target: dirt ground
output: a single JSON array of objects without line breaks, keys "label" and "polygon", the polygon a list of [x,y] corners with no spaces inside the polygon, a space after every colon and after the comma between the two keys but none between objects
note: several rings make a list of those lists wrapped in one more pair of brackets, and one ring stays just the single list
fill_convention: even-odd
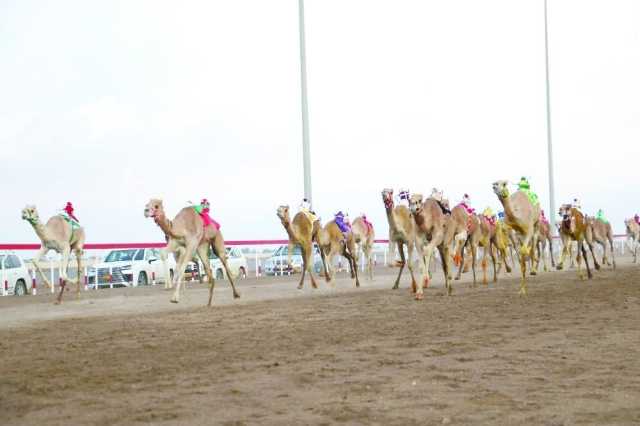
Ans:
[{"label": "dirt ground", "polygon": [[0,425],[45,424],[49,425],[212,424],[363,424],[408,425],[417,424],[640,425],[640,266],[621,263],[617,271],[599,271],[592,281],[578,281],[575,271],[545,273],[530,279],[529,297],[517,296],[517,279],[502,277],[498,285],[471,287],[468,282],[456,282],[454,295],[448,298],[437,284],[427,289],[425,300],[417,303],[410,297],[405,276],[400,290],[390,291],[393,270],[386,270],[373,281],[356,290],[348,279],[340,278],[336,289],[295,290],[297,277],[245,280],[241,285],[242,299],[233,302],[227,283],[217,285],[213,309],[205,308],[207,290],[197,284],[186,292],[180,305],[168,304],[169,293],[158,287],[83,292],[78,302],[67,292],[63,306],[51,305],[52,295],[0,299]]}]

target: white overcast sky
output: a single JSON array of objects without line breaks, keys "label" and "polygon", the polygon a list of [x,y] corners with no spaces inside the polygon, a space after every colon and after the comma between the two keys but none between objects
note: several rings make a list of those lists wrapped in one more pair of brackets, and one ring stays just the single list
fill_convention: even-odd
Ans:
[{"label": "white overcast sky", "polygon": [[[158,228],[143,216],[143,206],[150,197],[162,197],[171,216],[187,203],[207,196],[227,240],[286,238],[274,211],[280,203],[298,204],[303,194],[300,105],[300,81],[297,1],[58,1],[0,0],[0,184],[0,242],[37,242],[31,227],[19,217],[24,204],[34,203],[46,219],[71,200],[91,242],[162,241]],[[310,129],[314,207],[326,221],[336,210],[369,214],[381,239],[388,230],[379,191],[386,187],[407,187],[414,192],[427,192],[436,185],[454,202],[468,191],[476,208],[500,206],[491,188],[492,181],[527,176],[547,209],[548,200],[542,0],[359,1],[351,0],[306,0],[306,16]],[[579,196],[588,214],[602,207],[620,233],[623,219],[640,211],[640,2],[636,0],[549,0],[551,91],[557,204]]]}]

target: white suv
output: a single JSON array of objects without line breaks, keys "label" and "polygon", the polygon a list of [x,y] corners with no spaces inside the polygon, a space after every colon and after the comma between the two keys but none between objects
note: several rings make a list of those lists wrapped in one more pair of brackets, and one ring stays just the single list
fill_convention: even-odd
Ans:
[{"label": "white suv", "polygon": [[4,290],[4,282],[6,279],[8,286],[8,294],[20,296],[26,295],[28,291],[28,286],[31,280],[30,277],[29,272],[23,261],[17,256],[13,254],[0,254],[0,274],[2,289],[0,292],[1,295]]},{"label": "white suv", "polygon": [[[99,287],[119,286],[144,286],[152,283],[154,276],[157,282],[164,282],[165,278],[163,263],[160,258],[159,251],[153,248],[143,248],[141,249],[126,249],[112,250],[105,258],[103,262],[88,269],[88,275],[89,287],[95,288],[96,284],[96,275]],[[169,264],[170,274],[172,278],[175,268],[175,261],[170,255],[167,260]]]},{"label": "white suv", "polygon": [[[236,247],[226,247],[227,259],[227,264],[234,279],[243,279],[247,277],[248,269],[247,261],[244,255],[240,249]],[[219,258],[209,250],[209,260],[211,268],[214,274],[215,279],[221,280],[226,278],[226,273],[222,264]],[[199,262],[191,261],[186,265],[185,276],[187,280],[192,277],[197,277],[201,282],[204,280],[205,274],[204,270],[202,270],[202,277],[199,270],[200,267]]]}]

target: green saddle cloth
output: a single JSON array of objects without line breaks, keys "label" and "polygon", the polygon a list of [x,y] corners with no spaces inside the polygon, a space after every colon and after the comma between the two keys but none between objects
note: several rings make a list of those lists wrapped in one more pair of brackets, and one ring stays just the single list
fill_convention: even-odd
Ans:
[{"label": "green saddle cloth", "polygon": [[73,231],[80,228],[81,227],[79,223],[74,220],[66,214],[63,213],[59,215],[68,223],[69,223]]},{"label": "green saddle cloth", "polygon": [[534,206],[539,205],[539,200],[537,194],[532,191],[529,189],[525,189],[521,188],[520,191],[525,193],[532,204]]}]

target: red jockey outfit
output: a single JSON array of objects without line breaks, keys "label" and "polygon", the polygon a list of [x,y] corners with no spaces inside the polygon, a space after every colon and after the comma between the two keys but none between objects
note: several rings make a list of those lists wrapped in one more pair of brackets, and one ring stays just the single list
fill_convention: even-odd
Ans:
[{"label": "red jockey outfit", "polygon": [[69,217],[79,223],[79,220],[75,217],[74,213],[74,209],[71,202],[67,202],[65,208],[63,209]]},{"label": "red jockey outfit", "polygon": [[202,199],[200,205],[193,207],[200,216],[204,222],[204,226],[214,226],[218,231],[220,228],[220,224],[214,220],[209,216],[210,209],[210,205],[207,199]]}]

